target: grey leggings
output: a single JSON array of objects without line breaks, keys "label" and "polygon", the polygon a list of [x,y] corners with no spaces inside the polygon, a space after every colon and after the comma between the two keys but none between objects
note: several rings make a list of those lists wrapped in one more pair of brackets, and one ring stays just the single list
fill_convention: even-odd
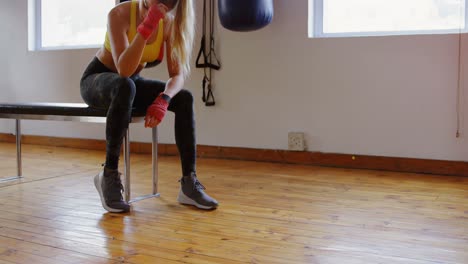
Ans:
[{"label": "grey leggings", "polygon": [[[103,108],[107,110],[106,136],[106,157],[105,166],[110,169],[117,169],[120,153],[123,138],[129,125],[132,108],[145,112],[159,94],[164,91],[165,83],[160,81],[145,79],[137,75],[128,78],[122,77],[109,69],[96,58],[94,58],[86,69],[83,75],[80,83],[81,95],[83,99],[90,107]],[[184,89],[171,99],[168,110],[175,113],[175,134],[176,144],[178,148],[182,165],[182,171],[183,175],[190,175],[191,172],[195,172],[196,152],[195,129],[195,124],[193,106],[193,97],[190,91]]]}]

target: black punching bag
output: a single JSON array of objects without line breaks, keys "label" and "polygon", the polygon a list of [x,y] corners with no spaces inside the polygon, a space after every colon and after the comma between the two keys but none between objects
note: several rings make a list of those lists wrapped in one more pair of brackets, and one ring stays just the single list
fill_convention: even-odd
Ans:
[{"label": "black punching bag", "polygon": [[221,23],[225,28],[234,31],[240,31],[244,32],[257,30],[262,28],[269,24],[272,21],[274,12],[273,4],[273,0],[218,0],[218,11]]}]

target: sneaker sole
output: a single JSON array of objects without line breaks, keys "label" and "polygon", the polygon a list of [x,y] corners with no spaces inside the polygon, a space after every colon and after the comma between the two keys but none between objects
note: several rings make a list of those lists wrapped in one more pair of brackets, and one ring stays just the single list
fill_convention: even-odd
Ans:
[{"label": "sneaker sole", "polygon": [[111,208],[106,205],[105,200],[103,196],[102,188],[100,182],[100,174],[99,174],[94,177],[94,184],[99,194],[102,205],[104,209],[110,212],[114,213],[118,213],[125,212],[125,210],[119,209]]},{"label": "sneaker sole", "polygon": [[202,205],[193,200],[185,195],[180,188],[179,193],[177,199],[179,203],[183,204],[196,206],[198,208],[206,210],[209,210],[217,208],[217,206],[208,206]]}]

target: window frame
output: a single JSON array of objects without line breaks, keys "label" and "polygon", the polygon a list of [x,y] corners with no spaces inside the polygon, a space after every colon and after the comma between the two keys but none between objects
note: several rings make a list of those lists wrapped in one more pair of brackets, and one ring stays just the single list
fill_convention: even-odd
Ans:
[{"label": "window frame", "polygon": [[[98,48],[103,44],[79,45],[62,46],[52,47],[44,47],[42,44],[42,0],[28,0],[28,49],[31,51],[56,50],[83,49]],[[114,0],[116,6],[121,0]]]},{"label": "window frame", "polygon": [[323,12],[324,0],[308,0],[308,30],[309,38],[323,38],[346,37],[360,37],[383,36],[413,35],[420,35],[443,34],[457,34],[464,33],[468,32],[468,0],[465,0],[465,21],[464,28],[456,29],[430,30],[415,30],[393,31],[377,31],[355,32],[331,33],[323,33]]}]

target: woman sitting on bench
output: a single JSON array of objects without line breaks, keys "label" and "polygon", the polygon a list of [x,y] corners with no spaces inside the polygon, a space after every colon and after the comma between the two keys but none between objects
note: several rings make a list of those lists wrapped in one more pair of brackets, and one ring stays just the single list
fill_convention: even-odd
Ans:
[{"label": "woman sitting on bench", "polygon": [[[182,88],[190,70],[189,62],[194,35],[194,15],[192,0],[135,0],[122,3],[113,8],[108,15],[108,30],[103,47],[98,52],[85,71],[81,80],[81,95],[87,104],[94,107],[107,109],[106,140],[106,157],[104,169],[95,177],[94,181],[104,208],[110,212],[127,212],[131,208],[122,198],[122,187],[118,165],[122,141],[128,127],[131,116],[132,107],[146,111],[145,127],[155,127],[162,121],[167,110],[175,112],[175,137],[180,156],[182,168],[181,188],[178,197],[180,203],[193,205],[202,209],[215,209],[219,203],[205,193],[203,185],[198,181],[196,174],[196,155],[195,126],[192,93]],[[168,69],[170,79],[166,82],[144,79],[139,74],[142,69],[158,65],[163,60],[164,50],[166,54]]]}]

